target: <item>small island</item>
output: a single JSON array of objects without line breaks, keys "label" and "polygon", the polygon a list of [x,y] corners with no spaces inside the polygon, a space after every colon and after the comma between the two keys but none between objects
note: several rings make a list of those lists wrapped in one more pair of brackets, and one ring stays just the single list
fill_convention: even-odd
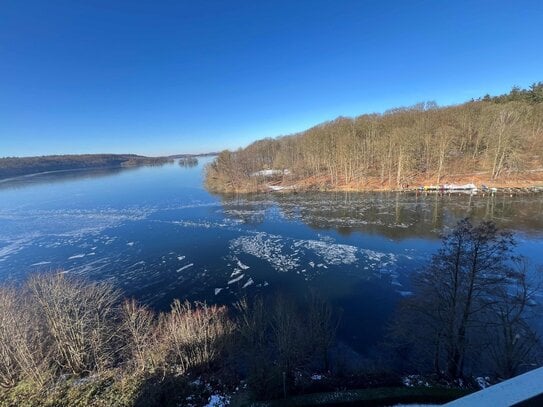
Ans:
[{"label": "small island", "polygon": [[182,167],[190,168],[194,167],[198,165],[198,160],[196,157],[192,156],[185,156],[187,157],[183,157],[179,158],[178,164]]}]

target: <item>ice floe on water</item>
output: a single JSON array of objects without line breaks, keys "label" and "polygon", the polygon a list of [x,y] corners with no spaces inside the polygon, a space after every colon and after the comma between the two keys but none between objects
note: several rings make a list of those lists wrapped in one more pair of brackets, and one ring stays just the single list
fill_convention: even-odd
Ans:
[{"label": "ice floe on water", "polygon": [[0,261],[4,261],[9,257],[16,254],[26,248],[33,241],[34,235],[32,234],[25,237],[16,238],[11,240],[7,240],[4,246],[0,246]]},{"label": "ice floe on water", "polygon": [[244,288],[250,287],[249,286],[254,284],[254,280],[251,278],[249,278],[246,283],[241,287]]},{"label": "ice floe on water", "polygon": [[103,270],[108,269],[111,264],[111,258],[106,257],[98,259],[92,261],[78,266],[70,268],[64,270],[64,272],[69,273],[81,275],[87,275],[92,272],[92,273],[96,274]]},{"label": "ice floe on water", "polygon": [[396,263],[398,259],[397,255],[393,253],[387,253],[379,252],[374,250],[366,249],[360,249],[361,253],[365,255],[367,259],[375,263],[378,263],[381,267],[385,267],[390,266]]},{"label": "ice floe on water", "polygon": [[397,256],[392,253],[384,253],[366,249],[361,249],[353,245],[339,244],[328,238],[320,240],[307,240],[284,237],[263,232],[259,232],[252,235],[240,236],[230,241],[230,249],[235,255],[248,254],[266,261],[277,271],[288,271],[301,268],[302,259],[306,259],[308,265],[312,268],[327,268],[331,266],[352,265],[362,260],[368,264],[368,269],[373,269],[377,266],[383,267],[393,265],[397,260]]},{"label": "ice floe on water", "polygon": [[228,281],[228,285],[233,284],[243,279],[244,278],[244,274],[242,274],[237,277]]},{"label": "ice floe on water", "polygon": [[184,266],[178,269],[177,272],[181,272],[181,271],[185,270],[194,266],[194,263],[190,263],[190,264]]},{"label": "ice floe on water", "polygon": [[229,218],[225,218],[220,221],[210,220],[205,219],[199,220],[190,220],[168,221],[157,221],[155,222],[169,223],[177,225],[182,227],[189,228],[201,228],[205,229],[220,228],[230,228],[238,225],[244,222],[243,221]]},{"label": "ice floe on water", "polygon": [[85,257],[86,254],[82,253],[83,254],[79,254],[73,255],[69,257],[68,256],[68,260],[77,259]]},{"label": "ice floe on water", "polygon": [[41,266],[51,264],[51,262],[49,261],[39,261],[41,262],[37,262],[30,265],[31,266]]},{"label": "ice floe on water", "polygon": [[128,208],[105,208],[83,209],[53,209],[49,210],[43,209],[17,209],[0,211],[0,216],[9,215],[11,224],[10,235],[19,237],[33,233],[34,237],[45,236],[66,236],[79,237],[91,234],[98,235],[106,229],[118,226],[127,221],[138,221],[147,218],[156,208],[140,206]]},{"label": "ice floe on water", "polygon": [[236,253],[246,253],[267,261],[276,271],[289,271],[299,266],[299,259],[292,255],[284,252],[284,248],[285,244],[284,240],[281,236],[273,235],[264,232],[260,232],[253,235],[243,236],[233,239],[230,243],[230,250]]},{"label": "ice floe on water", "polygon": [[357,254],[358,248],[350,245],[330,243],[329,241],[315,240],[303,240],[294,242],[293,247],[302,247],[308,250],[314,251],[318,255],[328,264],[336,265],[343,264],[351,264],[357,262]]},{"label": "ice floe on water", "polygon": [[[10,227],[0,238],[0,263],[8,276],[18,274],[19,264],[31,264],[36,267],[52,264],[74,274],[87,274],[92,278],[115,278],[128,293],[132,289],[154,298],[187,283],[188,290],[205,292],[209,295],[242,290],[257,290],[270,284],[265,279],[275,284],[278,279],[269,273],[280,272],[296,273],[306,280],[329,273],[360,273],[365,278],[373,273],[392,276],[392,267],[396,261],[396,255],[357,247],[358,240],[336,236],[332,237],[326,232],[301,233],[297,238],[279,235],[290,230],[286,224],[285,229],[274,227],[285,222],[293,224],[302,219],[308,206],[317,211],[323,202],[303,202],[295,197],[279,204],[267,197],[261,199],[237,199],[231,202],[162,203],[158,206],[119,208],[103,207],[86,209],[30,210],[22,209],[0,210],[0,219]],[[213,259],[186,236],[201,233],[210,228],[222,230],[217,235],[217,251],[226,249]],[[180,233],[165,233],[165,250],[158,249],[152,240],[158,231],[173,225],[187,229]],[[267,231],[265,221],[276,225],[271,229],[281,231],[274,234]],[[336,210],[341,203],[330,201],[329,210]],[[333,213],[322,213],[329,221],[334,219]],[[194,263],[188,264],[187,257],[200,266],[192,269]],[[210,210],[189,210],[204,207],[215,208]],[[181,239],[169,245],[169,239]],[[144,287],[154,287],[147,294]],[[299,234],[299,229],[293,229],[292,234]],[[183,212],[166,212],[189,209]],[[407,289],[398,285],[395,289]],[[150,230],[149,237],[144,233]],[[162,291],[155,289],[160,285]]]},{"label": "ice floe on water", "polygon": [[248,266],[244,264],[238,259],[237,264],[240,269],[244,270],[249,269],[249,266]]},{"label": "ice floe on water", "polygon": [[[362,249],[353,245],[338,243],[330,236],[319,236],[319,240],[299,239],[261,232],[254,233],[237,237],[230,241],[229,246],[233,262],[237,263],[237,267],[231,272],[229,284],[240,281],[250,271],[241,268],[243,264],[239,257],[248,255],[268,263],[275,272],[290,272],[298,274],[308,280],[324,273],[337,272],[360,273],[361,270],[366,277],[372,275],[376,278],[381,278],[386,275],[401,288],[401,284],[397,282],[396,264],[398,260],[398,255],[391,253],[386,253],[368,249]],[[256,282],[250,277],[242,288],[248,287]],[[262,283],[258,283],[255,287],[262,287]]]}]

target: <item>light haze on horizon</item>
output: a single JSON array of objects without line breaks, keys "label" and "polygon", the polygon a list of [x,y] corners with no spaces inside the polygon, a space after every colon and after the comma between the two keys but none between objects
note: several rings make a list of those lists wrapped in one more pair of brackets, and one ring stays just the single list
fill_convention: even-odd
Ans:
[{"label": "light haze on horizon", "polygon": [[6,0],[0,4],[0,157],[82,153],[133,153],[151,155],[206,152],[243,146],[257,139],[294,133],[339,116],[355,116],[434,99],[439,105],[455,104],[485,95],[507,93],[513,85],[524,87],[543,79],[543,2],[539,1],[390,1],[217,1],[118,1],[96,0],[77,2],[63,0],[37,1]]}]

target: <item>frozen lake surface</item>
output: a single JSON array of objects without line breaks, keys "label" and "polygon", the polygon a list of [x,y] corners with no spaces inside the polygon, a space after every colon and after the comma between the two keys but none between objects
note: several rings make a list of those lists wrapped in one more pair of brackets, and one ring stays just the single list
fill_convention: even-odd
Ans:
[{"label": "frozen lake surface", "polygon": [[77,171],[70,173],[48,174],[0,183],[0,280],[17,282],[36,271],[59,270],[97,280],[109,280],[129,295],[164,310],[174,298],[230,304],[242,296],[260,293],[272,295],[278,291],[296,295],[315,289],[343,310],[340,338],[361,351],[371,348],[382,336],[384,326],[400,298],[410,295],[409,276],[424,265],[439,246],[439,234],[451,227],[461,218],[470,215],[477,219],[492,219],[515,233],[518,243],[517,250],[537,265],[543,252],[543,195],[499,196],[455,194],[442,196],[387,193],[364,194],[354,193],[274,194],[236,197],[210,195],[202,185],[203,167],[209,157],[193,168],[183,168],[177,165],[120,170]]}]

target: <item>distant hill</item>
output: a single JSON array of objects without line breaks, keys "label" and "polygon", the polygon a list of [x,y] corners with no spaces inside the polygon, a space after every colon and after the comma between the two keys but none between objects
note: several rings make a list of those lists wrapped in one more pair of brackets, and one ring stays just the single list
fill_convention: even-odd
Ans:
[{"label": "distant hill", "polygon": [[0,179],[9,178],[26,175],[45,172],[82,169],[99,168],[108,168],[129,167],[151,165],[161,165],[174,160],[172,158],[164,157],[148,157],[130,154],[86,154],[82,155],[58,155],[27,157],[10,157],[0,158]]},{"label": "distant hill", "polygon": [[[354,118],[341,117],[293,135],[257,141],[245,148],[235,151],[223,151],[207,169],[206,184],[210,190],[220,192],[252,192],[273,189],[318,190],[393,190],[415,185],[463,182],[485,183],[491,185],[543,182],[543,82],[539,82],[527,89],[513,88],[510,93],[492,97],[488,95],[459,105],[440,107],[434,102],[422,103],[409,107],[392,109],[382,114],[365,114]],[[263,170],[274,170],[269,174],[281,174],[274,176],[262,176]]]}]

